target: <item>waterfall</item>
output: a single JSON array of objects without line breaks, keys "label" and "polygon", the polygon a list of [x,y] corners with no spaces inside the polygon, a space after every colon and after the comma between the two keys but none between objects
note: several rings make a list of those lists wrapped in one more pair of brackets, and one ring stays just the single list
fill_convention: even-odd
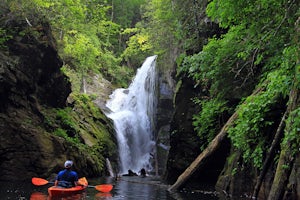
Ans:
[{"label": "waterfall", "polygon": [[110,96],[110,98],[105,105],[112,111],[106,115],[113,120],[115,129],[117,135],[120,165],[120,169],[119,173],[124,174],[130,169],[136,172],[140,171],[140,169],[144,168],[148,171],[152,171],[153,169],[151,162],[155,153],[154,126],[156,107],[155,88],[156,90],[156,74],[155,65],[157,56],[152,56],[147,58],[141,67],[137,71],[135,78],[127,89],[122,88],[116,89]]},{"label": "waterfall", "polygon": [[114,175],[112,167],[109,159],[107,157],[106,159],[106,163],[107,169],[111,177],[114,177]]}]

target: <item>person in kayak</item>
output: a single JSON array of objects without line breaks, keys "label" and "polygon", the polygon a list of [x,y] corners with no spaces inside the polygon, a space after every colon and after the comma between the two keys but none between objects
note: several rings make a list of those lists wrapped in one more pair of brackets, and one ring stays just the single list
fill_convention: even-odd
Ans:
[{"label": "person in kayak", "polygon": [[57,186],[67,188],[73,187],[79,185],[78,182],[78,177],[77,172],[71,170],[71,169],[73,165],[73,161],[69,160],[67,160],[64,164],[65,169],[60,171],[57,176],[55,182],[55,186]]},{"label": "person in kayak", "polygon": [[146,171],[143,167],[140,171],[140,176],[142,177],[146,177]]}]

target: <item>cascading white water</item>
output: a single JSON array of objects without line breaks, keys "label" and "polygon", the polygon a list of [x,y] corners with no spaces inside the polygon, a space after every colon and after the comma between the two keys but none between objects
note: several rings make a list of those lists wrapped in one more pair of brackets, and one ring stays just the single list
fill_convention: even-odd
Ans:
[{"label": "cascading white water", "polygon": [[157,56],[151,56],[146,59],[141,68],[139,68],[135,77],[128,89],[121,88],[117,89],[110,95],[110,100],[105,104],[112,112],[106,115],[114,121],[114,125],[118,141],[120,165],[120,169],[119,173],[124,174],[130,169],[137,172],[144,167],[148,172],[153,170],[151,163],[152,156],[155,152],[155,144],[153,132],[154,132],[154,126],[156,107],[155,89],[156,87],[156,74],[155,65]]},{"label": "cascading white water", "polygon": [[110,176],[113,177],[114,177],[114,173],[109,159],[107,157],[106,159],[106,165]]}]

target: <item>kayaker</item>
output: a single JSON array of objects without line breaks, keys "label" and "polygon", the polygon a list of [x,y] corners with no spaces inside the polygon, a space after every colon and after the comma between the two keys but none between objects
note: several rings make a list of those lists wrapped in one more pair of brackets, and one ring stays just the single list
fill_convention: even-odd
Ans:
[{"label": "kayaker", "polygon": [[140,171],[141,178],[142,177],[146,177],[146,171],[143,167]]},{"label": "kayaker", "polygon": [[138,174],[134,172],[130,169],[128,170],[128,174],[123,174],[123,176],[138,176]]},{"label": "kayaker", "polygon": [[73,165],[73,161],[69,160],[66,160],[64,164],[65,169],[60,171],[57,176],[55,182],[55,186],[57,186],[67,188],[73,187],[79,185],[78,182],[78,176],[77,172],[71,170],[71,169]]}]

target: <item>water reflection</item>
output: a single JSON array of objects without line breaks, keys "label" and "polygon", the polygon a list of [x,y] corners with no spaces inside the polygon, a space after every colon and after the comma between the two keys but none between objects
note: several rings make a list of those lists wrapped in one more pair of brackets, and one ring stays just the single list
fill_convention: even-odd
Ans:
[{"label": "water reflection", "polygon": [[50,184],[43,186],[35,186],[30,183],[26,182],[13,183],[5,182],[0,182],[0,199],[27,200],[158,200],[156,199],[163,200],[217,200],[218,198],[212,193],[207,194],[188,191],[180,191],[175,193],[171,193],[167,191],[168,186],[161,184],[159,180],[152,177],[140,178],[142,177],[122,177],[120,180],[116,181],[112,179],[93,179],[89,180],[89,184],[94,185],[108,183],[115,185],[113,189],[110,193],[102,193],[98,191],[94,188],[87,188],[85,192],[71,196],[66,197],[49,197],[47,191],[48,187],[53,186]]},{"label": "water reflection", "polygon": [[162,189],[160,184],[159,184],[154,180],[149,179],[151,178],[131,177],[122,177],[122,178],[115,187],[115,190],[116,194],[113,198],[117,200],[120,199],[131,199],[129,198],[134,197],[137,199],[144,199],[146,200],[159,199],[163,200],[168,199],[168,194],[166,188]]},{"label": "water reflection", "polygon": [[[66,196],[61,196],[51,197],[44,193],[40,192],[33,192],[32,194],[31,192],[30,200],[83,200],[92,199],[92,198],[87,196],[87,192],[84,192],[79,194],[75,194]],[[97,200],[112,200],[113,198],[111,193],[102,193],[98,192],[100,193],[95,194],[94,199]]]},{"label": "water reflection", "polygon": [[112,200],[113,198],[111,193],[98,193],[95,195],[95,199],[98,200]]},{"label": "water reflection", "polygon": [[43,193],[39,192],[33,192],[30,197],[30,200],[47,200],[47,195]]},{"label": "water reflection", "polygon": [[30,200],[84,200],[86,199],[86,195],[85,193],[77,194],[66,196],[51,197],[46,194],[45,194],[41,192],[33,192],[30,197]]},{"label": "water reflection", "polygon": [[85,193],[77,194],[72,195],[64,196],[51,197],[44,193],[40,192],[33,192],[30,197],[30,200],[84,200],[86,199],[86,195]]}]

